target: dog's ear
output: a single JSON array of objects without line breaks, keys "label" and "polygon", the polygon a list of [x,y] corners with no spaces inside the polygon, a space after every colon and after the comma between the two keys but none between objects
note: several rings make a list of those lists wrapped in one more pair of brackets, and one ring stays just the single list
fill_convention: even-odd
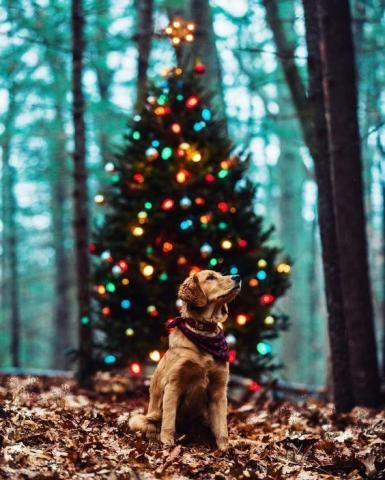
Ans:
[{"label": "dog's ear", "polygon": [[178,294],[179,298],[186,302],[188,304],[197,307],[202,307],[206,306],[207,302],[207,298],[202,289],[199,283],[199,279],[195,273],[194,275],[187,278],[180,287]]}]

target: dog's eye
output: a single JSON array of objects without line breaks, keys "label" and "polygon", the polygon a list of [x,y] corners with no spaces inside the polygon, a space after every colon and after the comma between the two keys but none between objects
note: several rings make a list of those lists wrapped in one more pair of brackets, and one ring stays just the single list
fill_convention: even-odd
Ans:
[{"label": "dog's eye", "polygon": [[210,275],[205,279],[208,280],[214,280],[216,277],[215,276],[211,274],[212,275]]}]

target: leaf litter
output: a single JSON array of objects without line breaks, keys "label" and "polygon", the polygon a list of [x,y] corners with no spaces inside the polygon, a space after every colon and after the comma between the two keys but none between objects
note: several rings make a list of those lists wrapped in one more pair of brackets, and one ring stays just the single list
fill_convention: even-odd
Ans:
[{"label": "leaf litter", "polygon": [[135,393],[127,391],[125,380],[120,376],[103,374],[102,381],[93,392],[79,389],[73,379],[0,376],[0,478],[10,480],[75,480],[98,479],[103,480],[200,479],[204,480],[251,479],[275,480],[286,479],[308,480],[357,479],[385,480],[385,411],[357,407],[347,414],[336,415],[331,404],[311,399],[298,404],[270,399],[265,395],[253,405],[230,405],[228,417],[230,444],[226,453],[216,450],[214,441],[208,432],[195,427],[185,432],[178,432],[176,446],[166,448],[156,441],[150,441],[128,431],[128,418],[135,412],[144,412],[147,404],[147,393],[143,387],[138,387]]}]

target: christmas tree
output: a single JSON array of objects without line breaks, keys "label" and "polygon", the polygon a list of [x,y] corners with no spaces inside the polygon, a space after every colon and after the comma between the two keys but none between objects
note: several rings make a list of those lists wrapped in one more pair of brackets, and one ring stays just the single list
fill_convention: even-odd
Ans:
[{"label": "christmas tree", "polygon": [[[90,249],[94,259],[94,296],[95,368],[128,366],[133,374],[141,374],[143,361],[158,362],[167,347],[167,334],[163,323],[169,318],[177,315],[176,293],[179,285],[187,276],[201,269],[211,269],[242,276],[243,289],[236,301],[231,304],[229,320],[225,326],[233,371],[256,378],[274,366],[271,340],[287,325],[285,316],[274,311],[274,303],[288,289],[290,265],[280,259],[281,252],[268,244],[272,229],[264,230],[261,219],[254,211],[255,186],[247,179],[249,157],[241,152],[236,154],[232,143],[225,135],[223,126],[209,107],[209,93],[203,90],[205,66],[198,62],[190,73],[178,67],[166,71],[161,85],[152,88],[142,111],[130,121],[123,149],[105,168],[110,181],[105,190],[94,199],[103,209],[103,221],[96,230]],[[175,45],[192,40],[194,25],[178,20],[176,29],[174,23],[166,30]]]}]

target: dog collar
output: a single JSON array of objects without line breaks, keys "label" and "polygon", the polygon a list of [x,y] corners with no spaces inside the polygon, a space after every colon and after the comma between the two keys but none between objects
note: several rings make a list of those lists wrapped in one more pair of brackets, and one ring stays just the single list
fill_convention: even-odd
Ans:
[{"label": "dog collar", "polygon": [[[194,331],[189,328],[189,326],[197,330],[197,328],[189,322],[193,319],[187,318],[177,317],[168,320],[165,325],[168,330],[172,328],[178,327],[185,336],[199,348],[211,354],[219,360],[228,361],[229,353],[228,345],[226,339],[222,330],[218,328],[219,332],[214,335],[207,336]],[[213,324],[215,328],[209,332],[213,333],[217,329],[217,325]],[[201,325],[207,322],[199,322]]]}]

